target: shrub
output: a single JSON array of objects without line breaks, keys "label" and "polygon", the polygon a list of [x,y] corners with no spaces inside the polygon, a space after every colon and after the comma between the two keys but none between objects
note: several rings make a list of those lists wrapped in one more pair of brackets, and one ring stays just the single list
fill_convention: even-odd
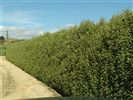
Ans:
[{"label": "shrub", "polygon": [[18,66],[25,71],[29,73],[56,90],[57,91],[64,96],[82,96],[111,97],[115,99],[126,99],[128,100],[133,99],[133,54],[133,45],[132,47],[133,41],[133,11],[127,10],[121,14],[113,16],[109,22],[106,22],[103,18],[96,24],[88,20],[83,22],[78,26],[68,29],[57,32],[53,34],[48,33],[43,36],[37,37],[33,39],[11,44],[7,48],[7,59]]}]

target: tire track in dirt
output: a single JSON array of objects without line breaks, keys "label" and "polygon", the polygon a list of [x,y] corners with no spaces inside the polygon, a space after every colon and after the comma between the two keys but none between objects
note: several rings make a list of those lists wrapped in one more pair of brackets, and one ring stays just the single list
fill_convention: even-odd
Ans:
[{"label": "tire track in dirt", "polygon": [[[2,97],[8,96],[13,90],[14,92],[15,86],[13,85],[15,85],[14,81],[10,74],[7,70],[3,69],[2,72]],[[3,65],[3,67],[4,67],[4,66]]]}]

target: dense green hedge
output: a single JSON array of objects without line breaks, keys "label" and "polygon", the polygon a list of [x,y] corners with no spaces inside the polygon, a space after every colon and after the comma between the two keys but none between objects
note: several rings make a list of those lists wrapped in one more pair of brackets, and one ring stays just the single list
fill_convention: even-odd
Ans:
[{"label": "dense green hedge", "polygon": [[82,22],[79,26],[76,26],[70,29],[65,29],[58,32],[52,34],[50,33],[45,34],[45,35],[28,40],[11,44],[7,48],[7,59],[35,77],[48,85],[53,88],[64,96],[82,96],[111,97],[113,98],[130,100],[133,99],[133,11],[127,10],[119,14],[114,16],[107,22],[102,18],[98,23],[94,23],[90,21],[86,21]]}]

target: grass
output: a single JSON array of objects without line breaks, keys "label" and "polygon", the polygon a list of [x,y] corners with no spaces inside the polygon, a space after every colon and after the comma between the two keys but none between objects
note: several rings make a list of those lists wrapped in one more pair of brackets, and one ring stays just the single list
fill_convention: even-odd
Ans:
[{"label": "grass", "polygon": [[0,56],[5,56],[6,54],[6,47],[2,45],[0,45]]}]

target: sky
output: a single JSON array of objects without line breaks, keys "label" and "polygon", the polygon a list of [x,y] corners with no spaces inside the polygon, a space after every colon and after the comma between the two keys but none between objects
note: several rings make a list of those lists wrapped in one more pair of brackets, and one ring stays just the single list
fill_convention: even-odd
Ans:
[{"label": "sky", "polygon": [[[101,17],[103,17],[108,21],[111,17],[113,15],[119,13],[123,10],[128,8],[133,10],[133,0],[1,0],[0,5],[1,16],[0,23],[0,31],[3,30],[3,31],[8,30],[9,32],[9,36],[13,38],[17,38],[21,39],[26,38],[31,38],[35,36],[41,35],[45,32],[54,32],[60,30],[58,29],[73,27],[71,26],[78,25],[83,21],[88,19],[94,22],[98,22]],[[6,34],[4,32],[0,32],[1,33],[0,35]]]}]

